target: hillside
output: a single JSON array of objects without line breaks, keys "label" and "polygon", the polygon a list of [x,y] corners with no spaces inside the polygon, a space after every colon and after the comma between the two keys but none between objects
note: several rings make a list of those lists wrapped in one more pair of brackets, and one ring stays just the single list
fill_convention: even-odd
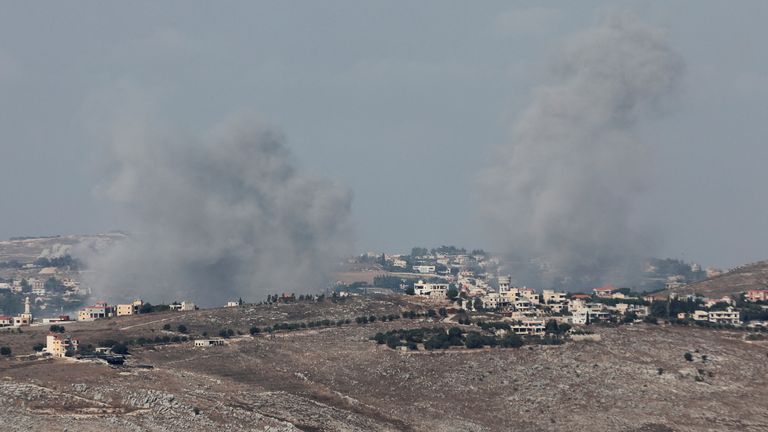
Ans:
[{"label": "hillside", "polygon": [[[90,344],[110,337],[118,340],[169,334],[183,323],[195,337],[224,328],[243,331],[222,347],[196,349],[191,342],[131,348],[132,354],[126,366],[114,367],[69,359],[23,361],[16,359],[0,359],[0,420],[8,431],[51,430],[103,431],[106,424],[113,431],[223,430],[316,431],[579,431],[606,430],[626,432],[717,431],[767,431],[768,412],[762,402],[768,397],[768,378],[764,372],[768,345],[765,341],[745,342],[742,332],[687,327],[642,325],[594,328],[603,339],[596,342],[572,342],[559,346],[526,346],[522,348],[400,353],[368,340],[376,331],[450,324],[422,319],[356,324],[252,336],[246,334],[249,326],[391,313],[428,307],[411,298],[378,295],[370,298],[352,298],[340,303],[262,305],[178,313],[170,312],[66,325],[67,332]],[[0,332],[0,345],[11,346],[16,355],[31,351],[31,345],[44,337],[47,329],[32,327],[20,333]],[[695,354],[692,363],[682,358],[687,351]]]},{"label": "hillside", "polygon": [[739,267],[721,275],[682,287],[670,291],[680,294],[686,294],[697,293],[712,298],[718,298],[726,295],[735,296],[742,292],[754,289],[764,289],[768,288],[768,261],[762,261]]}]

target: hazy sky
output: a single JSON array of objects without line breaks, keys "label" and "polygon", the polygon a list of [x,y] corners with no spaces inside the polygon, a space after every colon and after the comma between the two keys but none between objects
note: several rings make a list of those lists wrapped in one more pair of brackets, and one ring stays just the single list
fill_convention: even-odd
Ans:
[{"label": "hazy sky", "polygon": [[657,144],[651,190],[641,198],[638,219],[660,229],[664,241],[660,254],[724,266],[768,258],[768,102],[768,62],[763,41],[768,40],[768,1],[611,2],[438,1],[125,2],[0,2],[0,236],[85,233],[121,228],[120,216],[98,192],[108,168],[99,163],[114,124],[124,128],[139,119],[161,129],[194,136],[233,115],[251,111],[286,134],[287,144],[305,170],[346,183],[354,193],[352,212],[359,250],[405,251],[416,245],[456,244],[479,248],[490,244],[487,232],[477,226],[477,173],[489,164],[495,149],[509,139],[512,122],[531,100],[531,90],[546,81],[545,71],[552,54],[564,39],[616,11],[629,11],[646,23],[668,30],[669,44],[684,57],[683,88],[663,117],[646,123],[643,136]]}]

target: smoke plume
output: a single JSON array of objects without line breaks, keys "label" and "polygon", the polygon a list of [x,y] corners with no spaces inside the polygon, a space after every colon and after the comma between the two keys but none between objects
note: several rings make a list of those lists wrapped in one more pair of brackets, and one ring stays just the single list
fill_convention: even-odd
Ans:
[{"label": "smoke plume", "polygon": [[606,282],[629,283],[654,248],[655,238],[652,231],[639,228],[632,219],[636,198],[647,188],[653,159],[652,146],[638,138],[637,124],[649,118],[677,87],[683,68],[682,59],[668,45],[662,32],[623,17],[610,20],[573,38],[559,51],[551,68],[553,80],[535,91],[530,104],[513,125],[511,141],[501,149],[493,165],[483,174],[482,181],[490,225],[504,244],[498,245],[524,261],[547,262],[536,271],[545,278],[533,282],[553,284],[558,280],[567,280],[571,286]]},{"label": "smoke plume", "polygon": [[186,142],[141,139],[119,140],[112,153],[113,175],[104,190],[115,201],[127,219],[128,238],[85,258],[95,278],[90,282],[97,296],[111,298],[141,297],[151,301],[191,300],[204,305],[220,305],[229,299],[261,300],[268,293],[315,291],[325,286],[333,260],[348,250],[351,192],[335,183],[301,174],[283,143],[283,136],[266,127],[256,126],[241,119],[217,127],[205,139]]}]

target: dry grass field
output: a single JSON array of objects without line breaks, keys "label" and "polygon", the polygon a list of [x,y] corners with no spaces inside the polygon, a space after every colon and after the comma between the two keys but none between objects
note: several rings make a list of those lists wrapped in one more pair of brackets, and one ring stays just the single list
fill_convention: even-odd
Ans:
[{"label": "dry grass field", "polygon": [[[246,334],[232,337],[224,347],[196,348],[191,342],[131,348],[132,355],[125,366],[115,367],[71,359],[24,361],[20,359],[0,359],[0,419],[7,430],[17,430],[122,431],[244,431],[248,430],[361,431],[391,430],[434,431],[763,431],[768,430],[768,345],[762,341],[746,341],[740,332],[671,326],[638,325],[596,329],[603,339],[597,342],[570,342],[560,346],[525,346],[521,348],[400,353],[368,340],[375,332],[399,328],[442,324],[418,319],[357,325],[353,317],[365,314],[385,314],[428,307],[403,297],[381,297],[353,298],[341,303],[267,305],[177,313],[161,313],[65,326],[68,333],[90,344],[109,337],[118,340],[173,333],[163,330],[163,324],[184,324],[195,337],[227,327]],[[352,317],[351,325],[250,336],[246,330],[252,325]],[[29,328],[20,333],[0,333],[0,345],[12,346],[14,354],[30,353],[32,344],[45,336],[44,328]],[[685,352],[693,353],[693,362],[684,358]]]}]

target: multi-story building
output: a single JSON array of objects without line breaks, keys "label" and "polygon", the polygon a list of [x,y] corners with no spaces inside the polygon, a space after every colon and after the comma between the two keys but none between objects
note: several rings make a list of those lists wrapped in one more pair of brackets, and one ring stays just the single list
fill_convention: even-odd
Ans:
[{"label": "multi-story building", "polygon": [[534,335],[539,336],[544,334],[546,325],[544,320],[536,319],[530,319],[526,320],[523,320],[517,323],[510,325],[513,332],[519,335]]},{"label": "multi-story building", "polygon": [[65,337],[59,334],[53,333],[48,333],[46,341],[46,346],[45,351],[54,357],[65,357],[69,351],[69,353],[74,353],[78,348],[78,340],[69,337]]},{"label": "multi-story building", "polygon": [[708,312],[708,320],[713,323],[726,324],[737,325],[741,324],[740,315],[739,311],[735,310],[730,306],[727,310],[713,311]]},{"label": "multi-story building", "polygon": [[89,321],[97,319],[108,318],[114,316],[114,308],[110,306],[105,302],[99,302],[94,305],[85,307],[78,312],[78,321]]},{"label": "multi-story building", "polygon": [[144,304],[142,300],[138,299],[131,303],[125,304],[119,304],[115,307],[116,315],[119,316],[135,315],[140,313],[141,308]]},{"label": "multi-story building", "polygon": [[419,296],[439,299],[443,299],[447,298],[447,292],[449,288],[449,284],[445,283],[427,283],[421,280],[414,284],[414,293]]},{"label": "multi-story building", "polygon": [[511,285],[511,277],[509,276],[499,276],[498,279],[499,292],[503,293],[508,291],[510,289]]},{"label": "multi-story building", "polygon": [[566,293],[564,292],[557,292],[553,290],[543,290],[542,295],[542,302],[545,304],[561,304],[567,302]]}]

